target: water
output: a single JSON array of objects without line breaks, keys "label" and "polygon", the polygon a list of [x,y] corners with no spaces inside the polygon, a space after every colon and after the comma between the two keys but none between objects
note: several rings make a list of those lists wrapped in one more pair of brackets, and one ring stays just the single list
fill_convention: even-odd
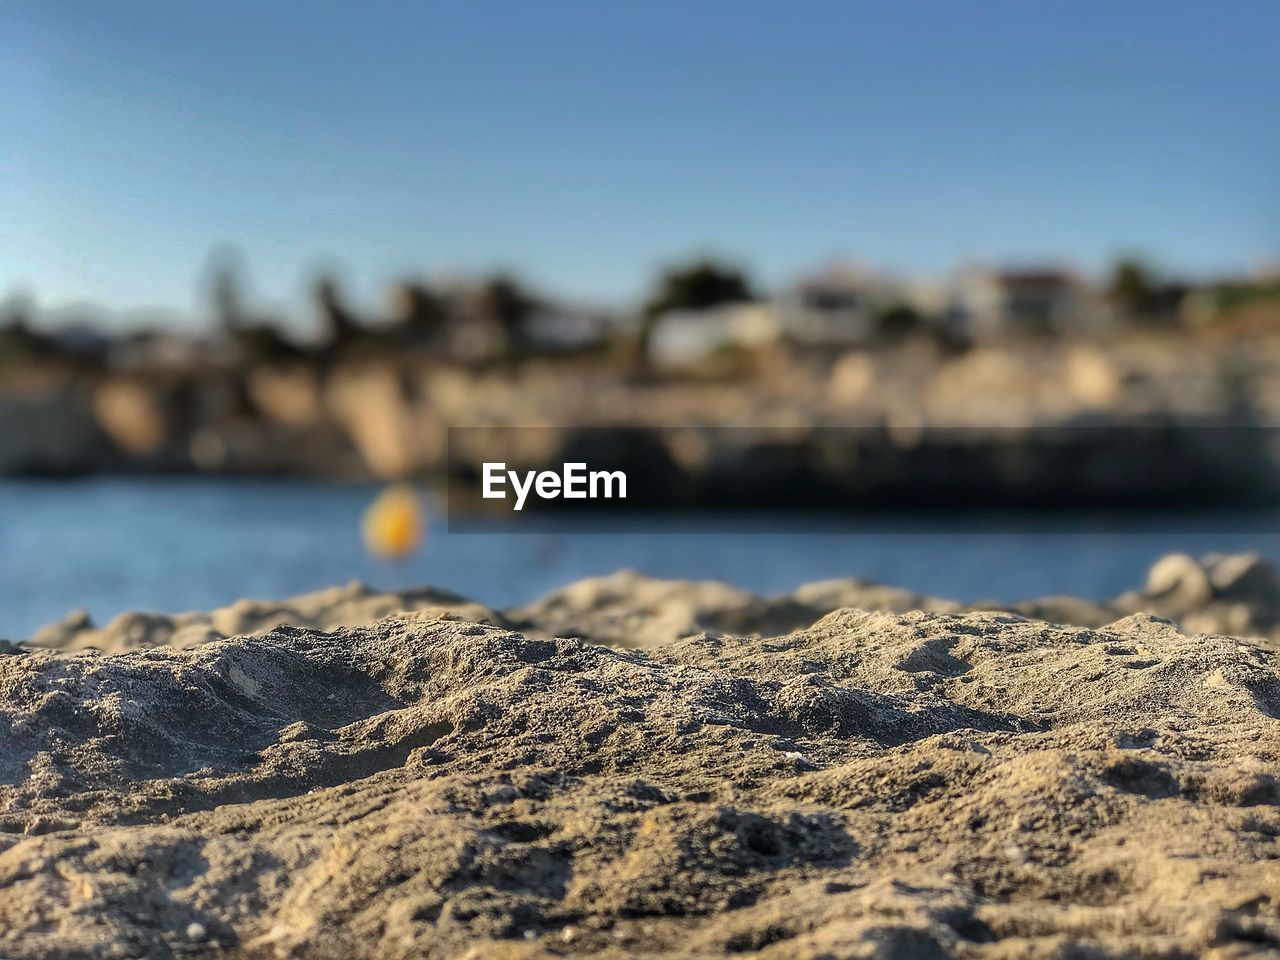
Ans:
[{"label": "water", "polygon": [[1249,523],[1207,515],[1175,524],[1120,518],[1100,523],[1002,521],[974,517],[930,518],[927,527],[896,521],[838,521],[812,517],[797,521],[790,532],[751,531],[752,518],[723,518],[699,534],[678,532],[685,521],[675,517],[638,520],[635,534],[592,534],[587,527],[568,533],[446,533],[438,523],[420,554],[400,564],[378,561],[365,554],[359,538],[359,516],[378,491],[374,487],[294,480],[92,479],[72,481],[0,481],[0,637],[19,638],[74,609],[86,608],[99,623],[129,609],[169,612],[218,607],[244,596],[278,598],[358,578],[388,590],[431,583],[500,607],[522,602],[576,579],[629,567],[658,576],[720,579],[763,593],[786,591],[814,579],[853,575],[959,600],[1013,600],[1056,592],[1101,599],[1140,584],[1150,563],[1168,551],[1258,550],[1280,561],[1280,526],[1272,516],[1251,531]]}]

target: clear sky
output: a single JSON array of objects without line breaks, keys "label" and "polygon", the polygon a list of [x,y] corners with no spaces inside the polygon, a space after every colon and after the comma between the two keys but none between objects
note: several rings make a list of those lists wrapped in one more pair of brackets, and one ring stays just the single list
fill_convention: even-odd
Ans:
[{"label": "clear sky", "polygon": [[363,298],[396,274],[510,265],[549,290],[622,304],[639,295],[656,264],[693,251],[714,250],[739,259],[770,284],[833,256],[851,255],[901,271],[937,271],[960,259],[1059,259],[1093,270],[1119,251],[1137,251],[1180,271],[1239,268],[1280,255],[1280,4],[1270,0],[1013,2],[590,0],[410,2],[323,0],[0,0],[0,290],[27,289],[44,307],[87,299],[119,309],[159,306],[191,311],[208,252],[219,243],[239,246],[261,297],[289,302],[316,264],[340,264]]}]

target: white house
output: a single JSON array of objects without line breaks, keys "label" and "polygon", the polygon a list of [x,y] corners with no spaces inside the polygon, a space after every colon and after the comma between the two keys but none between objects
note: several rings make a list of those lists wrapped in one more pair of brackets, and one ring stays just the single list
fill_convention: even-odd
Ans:
[{"label": "white house", "polygon": [[730,347],[754,347],[774,341],[778,335],[777,315],[772,304],[755,302],[725,304],[699,311],[670,311],[658,317],[648,347],[649,358],[660,367],[674,368],[705,359],[720,350]]},{"label": "white house", "polygon": [[1022,333],[1065,333],[1078,328],[1085,322],[1088,311],[1088,292],[1084,283],[1072,271],[1054,267],[1036,268],[968,269],[958,274],[951,284],[944,318],[957,332],[977,340]]},{"label": "white house", "polygon": [[783,292],[776,301],[779,333],[798,343],[808,345],[852,346],[864,343],[873,335],[877,317],[882,311],[906,301],[900,285],[886,277],[850,262],[838,262],[799,279]]}]

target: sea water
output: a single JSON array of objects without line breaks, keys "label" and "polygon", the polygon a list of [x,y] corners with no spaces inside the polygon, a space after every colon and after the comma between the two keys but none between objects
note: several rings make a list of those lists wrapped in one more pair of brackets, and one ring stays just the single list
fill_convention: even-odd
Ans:
[{"label": "sea water", "polygon": [[437,513],[420,552],[398,563],[368,557],[360,539],[360,516],[380,488],[331,482],[186,478],[93,478],[76,480],[0,480],[0,637],[23,640],[42,624],[83,608],[100,624],[126,609],[171,612],[212,609],[243,597],[275,599],[357,579],[387,590],[430,584],[500,607],[527,601],[579,578],[630,567],[655,576],[722,580],[758,592],[775,594],[817,579],[855,576],[961,601],[1009,601],[1054,593],[1101,599],[1140,585],[1150,564],[1164,553],[1257,550],[1280,562],[1280,516],[1058,517],[931,515],[927,517],[707,516],[644,515],[627,522],[628,532],[594,533],[590,517],[576,520],[555,533],[510,532],[450,533]]}]

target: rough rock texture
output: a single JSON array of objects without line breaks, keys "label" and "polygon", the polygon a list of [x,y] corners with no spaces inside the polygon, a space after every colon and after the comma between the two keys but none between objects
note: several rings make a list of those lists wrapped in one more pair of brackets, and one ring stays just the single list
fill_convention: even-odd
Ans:
[{"label": "rough rock texture", "polygon": [[346,584],[279,601],[245,599],[208,613],[194,612],[171,615],[130,611],[118,616],[103,628],[96,628],[86,611],[76,611],[36,632],[31,641],[38,646],[69,650],[93,648],[113,652],[163,645],[185,648],[226,637],[262,634],[281,625],[329,630],[344,626],[370,625],[394,613],[413,611],[420,616],[456,615],[475,622],[506,623],[500,615],[484,606],[447,591],[429,587],[401,592],[376,592],[357,580]]},{"label": "rough rock texture", "polygon": [[[960,610],[962,605],[848,577],[805,585],[790,594],[767,598],[718,581],[665,580],[625,570],[607,576],[582,579],[529,604],[501,611],[431,587],[402,592],[379,592],[358,581],[280,601],[243,600],[211,612],[166,613],[124,612],[99,629],[85,611],[76,611],[40,629],[31,640],[36,646],[67,650],[96,649],[112,653],[166,644],[182,648],[232,636],[262,634],[281,625],[325,629],[371,625],[394,613],[412,612],[419,617],[450,614],[469,620],[511,626],[531,635],[584,638],[615,646],[647,647],[706,630],[746,633],[783,633],[809,625],[827,613],[845,606],[901,612],[916,609],[950,612]],[[1108,618],[1093,605],[1088,611],[1103,622]]]},{"label": "rough rock texture", "polygon": [[993,602],[966,605],[848,577],[807,584],[788,594],[765,598],[718,581],[664,580],[629,571],[578,581],[526,605],[499,612],[446,591],[430,588],[401,592],[379,593],[357,582],[277,602],[244,600],[210,613],[159,614],[125,613],[99,629],[82,610],[39,630],[32,640],[37,645],[61,649],[119,651],[163,644],[184,647],[236,635],[260,634],[282,625],[323,629],[370,625],[394,612],[413,611],[424,617],[449,613],[471,620],[510,626],[534,636],[578,637],[618,646],[647,647],[706,630],[736,633],[780,634],[805,627],[831,611],[847,607],[871,610],[953,612],[1001,609],[1050,622],[1096,627],[1135,613],[1150,612],[1176,621],[1187,631],[1245,636],[1277,646],[1280,641],[1280,573],[1258,554],[1210,555],[1198,560],[1180,553],[1162,558],[1150,571],[1146,588],[1101,603],[1060,595],[1004,605]]},{"label": "rough rock texture", "polygon": [[958,610],[960,605],[853,578],[824,581],[803,586],[792,593],[766,598],[718,581],[665,580],[622,570],[610,576],[582,579],[527,605],[503,611],[507,618],[522,629],[558,636],[578,637],[618,646],[653,646],[706,630],[740,633],[778,634],[807,626],[830,611],[846,606],[902,612],[913,609]]},{"label": "rough rock texture", "polygon": [[673,957],[1243,957],[1280,949],[1280,656],[1227,636],[1190,636],[1142,615],[1098,629],[1059,627],[1006,614],[867,613],[842,608],[806,629],[769,639],[704,633],[639,650],[524,636],[505,627],[422,615],[327,633],[282,626],[261,636],[111,654],[23,649],[0,657],[0,956],[11,957]]}]

